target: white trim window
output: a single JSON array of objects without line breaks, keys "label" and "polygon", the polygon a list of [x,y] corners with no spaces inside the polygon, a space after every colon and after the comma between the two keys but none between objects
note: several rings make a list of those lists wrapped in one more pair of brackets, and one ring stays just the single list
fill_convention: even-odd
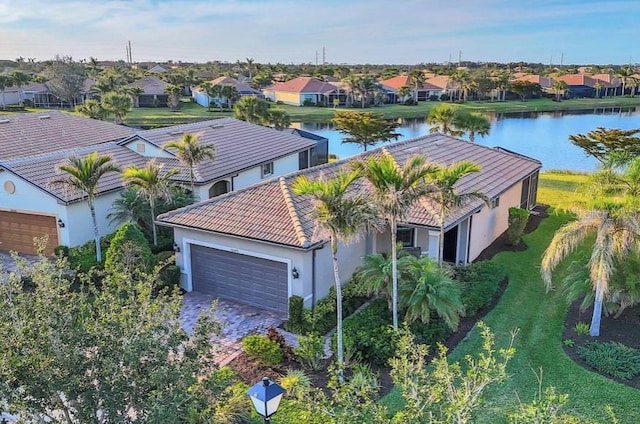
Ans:
[{"label": "white trim window", "polygon": [[274,164],[273,162],[269,162],[262,165],[262,173],[261,171],[262,178],[265,178],[273,175],[274,171]]}]

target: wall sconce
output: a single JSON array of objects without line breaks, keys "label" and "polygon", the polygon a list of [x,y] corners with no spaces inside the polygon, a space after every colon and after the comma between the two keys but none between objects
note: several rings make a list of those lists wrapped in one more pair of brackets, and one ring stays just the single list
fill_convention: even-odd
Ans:
[{"label": "wall sconce", "polygon": [[59,218],[57,221],[57,223],[60,228],[64,228],[65,227],[65,223]]},{"label": "wall sconce", "polygon": [[181,252],[180,251],[180,248],[178,244],[175,241],[172,246],[173,247],[173,251],[177,253]]},{"label": "wall sconce", "polygon": [[299,274],[298,270],[294,267],[292,270],[292,276],[294,279],[298,279],[299,278]]}]

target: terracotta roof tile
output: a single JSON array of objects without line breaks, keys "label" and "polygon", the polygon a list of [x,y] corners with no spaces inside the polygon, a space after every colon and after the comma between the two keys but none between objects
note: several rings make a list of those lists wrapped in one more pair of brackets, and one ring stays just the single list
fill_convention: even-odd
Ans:
[{"label": "terracotta roof tile", "polygon": [[300,77],[281,83],[276,83],[264,89],[266,90],[298,93],[326,93],[335,90],[337,86],[329,82],[325,82],[312,77]]}]

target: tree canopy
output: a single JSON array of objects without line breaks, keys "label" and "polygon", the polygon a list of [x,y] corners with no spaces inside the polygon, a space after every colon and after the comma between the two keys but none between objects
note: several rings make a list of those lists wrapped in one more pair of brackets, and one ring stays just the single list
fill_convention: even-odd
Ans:
[{"label": "tree canopy", "polygon": [[332,120],[337,130],[348,136],[343,139],[343,143],[354,143],[363,147],[365,152],[369,146],[374,146],[378,141],[387,142],[400,136],[395,130],[399,125],[398,123],[384,119],[383,115],[378,113],[368,112],[363,113],[346,111],[337,111],[335,116]]},{"label": "tree canopy", "polygon": [[640,129],[632,129],[628,130],[616,129],[607,129],[603,127],[599,127],[585,134],[570,135],[569,139],[571,143],[584,150],[586,154],[592,156],[604,165],[612,160],[622,159],[623,157],[630,158],[640,155],[640,137],[636,135],[640,133]]}]

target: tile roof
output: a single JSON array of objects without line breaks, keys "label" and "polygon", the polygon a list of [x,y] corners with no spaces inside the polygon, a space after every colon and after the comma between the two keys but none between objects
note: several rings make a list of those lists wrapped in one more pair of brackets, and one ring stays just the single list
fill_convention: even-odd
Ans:
[{"label": "tile roof", "polygon": [[44,113],[17,113],[0,117],[0,162],[13,159],[102,143],[122,139],[134,133],[133,129],[103,121],[73,115],[57,111],[51,111]]},{"label": "tile roof", "polygon": [[610,74],[604,74],[600,73],[602,74],[595,74],[591,76],[593,78],[597,80],[598,80],[603,87],[608,87],[608,88],[621,86],[621,82],[620,78]]},{"label": "tile roof", "polygon": [[529,74],[525,74],[517,77],[513,78],[514,81],[520,81],[533,83],[538,84],[543,88],[550,89],[553,85],[553,79],[544,76]]},{"label": "tile roof", "polygon": [[565,75],[559,76],[555,78],[556,80],[563,81],[569,86],[584,86],[593,87],[597,81],[595,79],[583,74],[571,74],[569,75]]},{"label": "tile roof", "polygon": [[151,76],[146,76],[142,78],[131,83],[126,86],[131,87],[140,87],[144,90],[143,95],[162,95],[166,94],[165,89],[169,84],[161,79]]},{"label": "tile roof", "polygon": [[[404,86],[407,86],[413,89],[415,85],[411,83],[408,75],[399,75],[386,80],[381,81],[382,84],[393,89],[397,90]],[[423,90],[441,90],[441,87],[435,85],[429,82],[425,81],[420,88]]]},{"label": "tile roof", "polygon": [[[206,183],[221,178],[233,175],[239,172],[277,159],[288,155],[294,152],[305,150],[316,145],[315,141],[287,131],[281,131],[231,118],[218,119],[137,132],[137,136],[161,147],[171,141],[180,141],[185,134],[191,133],[199,135],[199,143],[204,145],[213,144],[215,151],[215,160],[206,160],[199,164],[196,173],[196,183]],[[123,143],[130,142],[126,139]]]},{"label": "tile roof", "polygon": [[322,81],[312,77],[300,77],[281,83],[274,84],[264,89],[264,90],[285,92],[304,93],[326,93],[335,90],[337,86],[331,83]]},{"label": "tile roof", "polygon": [[443,90],[454,88],[459,84],[451,80],[450,76],[444,75],[438,75],[431,78],[429,78],[425,81],[428,83]]},{"label": "tile roof", "polygon": [[[330,178],[349,164],[350,159],[309,169],[258,184],[158,216],[158,222],[164,225],[191,228],[215,233],[226,234],[301,248],[307,248],[312,245],[326,241],[326,234],[322,234],[314,219],[314,204],[311,197],[291,195],[291,186],[298,176],[304,174],[310,179]],[[431,162],[446,165],[463,160],[470,160],[481,165],[481,171],[467,176],[460,180],[457,187],[460,191],[480,191],[492,198],[500,195],[506,190],[540,168],[542,164],[536,160],[504,150],[482,146],[439,134],[434,134],[401,142],[360,154],[355,159],[381,155],[384,148],[401,166],[410,157],[417,154],[425,155]],[[438,228],[438,205],[424,198],[420,205],[416,205],[407,216],[404,223]],[[449,214],[445,226],[450,226],[482,206],[482,202],[476,201],[463,206]],[[366,194],[371,190],[365,180],[359,180],[353,187],[354,192]]]}]

